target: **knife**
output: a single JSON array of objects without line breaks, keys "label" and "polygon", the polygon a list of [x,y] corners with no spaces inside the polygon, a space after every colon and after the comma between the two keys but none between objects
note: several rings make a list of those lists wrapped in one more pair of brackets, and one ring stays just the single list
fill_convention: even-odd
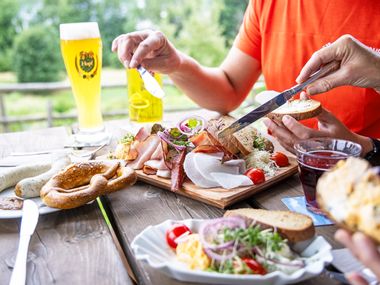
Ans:
[{"label": "knife", "polygon": [[338,69],[341,63],[335,61],[327,64],[320,69],[309,77],[306,81],[291,88],[279,94],[275,97],[260,106],[239,119],[219,133],[218,138],[223,139],[244,128],[282,105],[290,99],[296,94],[302,91],[304,88],[318,79]]},{"label": "knife", "polygon": [[160,85],[154,77],[144,68],[140,65],[137,68],[138,71],[144,83],[145,89],[155,97],[161,99],[163,98],[165,94]]},{"label": "knife", "polygon": [[27,255],[29,243],[32,234],[33,234],[37,224],[39,216],[39,210],[37,204],[31,200],[24,200],[23,205],[23,211],[21,223],[20,238],[16,260],[9,285],[21,285],[25,284],[26,274],[26,269]]}]

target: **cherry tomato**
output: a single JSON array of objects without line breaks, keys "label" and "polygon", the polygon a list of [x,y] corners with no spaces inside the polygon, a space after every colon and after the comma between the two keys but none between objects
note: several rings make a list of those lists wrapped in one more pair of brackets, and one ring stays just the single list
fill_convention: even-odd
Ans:
[{"label": "cherry tomato", "polygon": [[289,161],[287,156],[284,154],[280,152],[276,152],[271,155],[271,159],[280,167],[284,167],[289,165]]},{"label": "cherry tomato", "polygon": [[168,244],[171,248],[176,249],[177,245],[176,239],[186,233],[191,234],[191,230],[185,225],[181,224],[176,224],[174,225],[166,231],[166,240]]},{"label": "cherry tomato", "polygon": [[264,275],[267,273],[266,269],[258,262],[254,259],[250,258],[243,258],[243,260],[245,263],[255,274]]},{"label": "cherry tomato", "polygon": [[251,168],[246,171],[245,174],[247,176],[251,179],[254,184],[259,184],[265,182],[265,174],[263,170],[261,169],[255,168]]}]

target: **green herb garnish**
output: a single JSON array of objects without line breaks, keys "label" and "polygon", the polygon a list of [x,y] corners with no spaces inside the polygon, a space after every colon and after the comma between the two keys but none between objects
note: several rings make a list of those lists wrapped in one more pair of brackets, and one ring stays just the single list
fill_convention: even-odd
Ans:
[{"label": "green herb garnish", "polygon": [[246,246],[246,247],[251,248],[255,246],[263,246],[271,248],[271,250],[276,252],[281,250],[284,243],[284,241],[280,235],[276,232],[264,232],[258,225],[253,227],[249,227],[245,229],[240,228],[236,229],[224,228],[223,233],[224,243],[232,240],[235,241],[237,240]]},{"label": "green herb garnish", "polygon": [[170,134],[173,138],[177,138],[181,136],[182,134],[178,128],[171,128],[169,132]]},{"label": "green herb garnish", "polygon": [[189,128],[193,129],[198,126],[200,122],[198,122],[200,121],[194,118],[192,118],[188,120],[187,125]]},{"label": "green herb garnish", "polygon": [[131,133],[129,133],[125,135],[120,141],[120,143],[125,144],[129,144],[133,142],[135,138]]},{"label": "green herb garnish", "polygon": [[188,146],[190,145],[190,142],[189,141],[179,140],[173,140],[173,142],[175,145]]},{"label": "green herb garnish", "polygon": [[266,141],[264,137],[260,136],[256,136],[253,142],[253,147],[256,149],[261,150],[265,150],[266,145]]}]

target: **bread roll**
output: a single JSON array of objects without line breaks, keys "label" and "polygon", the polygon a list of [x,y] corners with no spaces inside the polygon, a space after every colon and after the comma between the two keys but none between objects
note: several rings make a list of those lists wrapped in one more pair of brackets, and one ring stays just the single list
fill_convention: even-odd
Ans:
[{"label": "bread roll", "polygon": [[380,244],[380,177],[367,161],[363,159],[350,157],[345,161],[341,161],[330,171],[325,173],[319,180],[317,186],[317,202],[321,209],[333,220],[339,225],[352,231],[360,231],[371,237]]}]

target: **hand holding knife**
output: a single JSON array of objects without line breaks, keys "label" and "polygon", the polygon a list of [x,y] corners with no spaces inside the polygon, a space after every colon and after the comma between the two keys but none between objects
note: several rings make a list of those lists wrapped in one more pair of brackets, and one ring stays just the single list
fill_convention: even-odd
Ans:
[{"label": "hand holding knife", "polygon": [[284,104],[296,94],[300,92],[305,89],[305,87],[309,85],[318,79],[325,76],[338,69],[340,65],[340,63],[334,61],[324,66],[316,72],[309,77],[306,81],[291,88],[279,94],[275,97],[260,106],[239,119],[222,131],[218,135],[220,139],[227,137],[251,124],[279,107]]}]

